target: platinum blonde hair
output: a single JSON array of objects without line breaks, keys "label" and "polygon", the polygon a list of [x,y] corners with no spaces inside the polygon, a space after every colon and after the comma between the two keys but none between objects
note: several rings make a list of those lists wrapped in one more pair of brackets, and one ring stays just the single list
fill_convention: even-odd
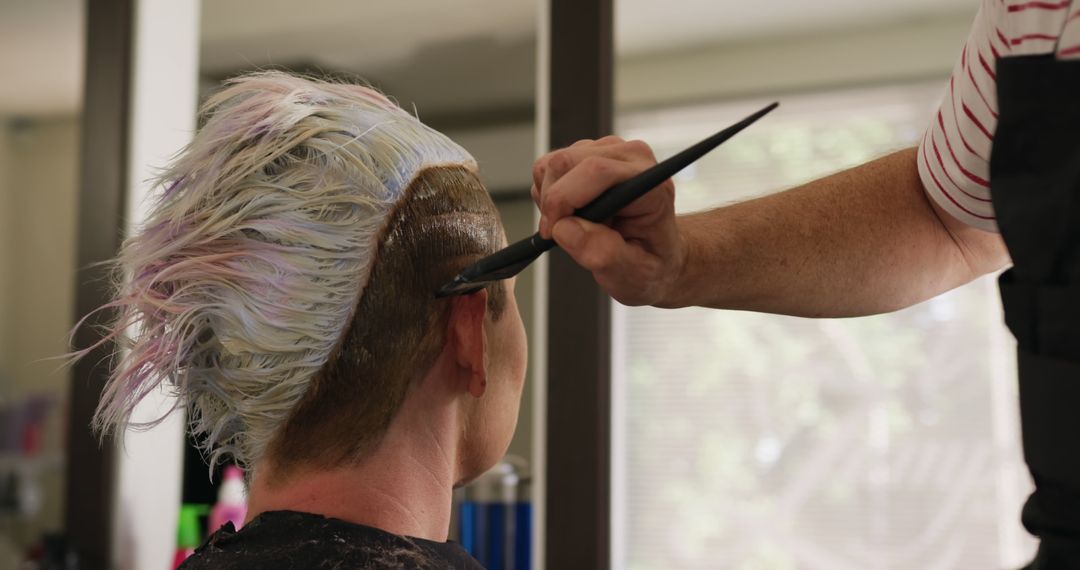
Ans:
[{"label": "platinum blonde hair", "polygon": [[115,300],[105,306],[118,312],[102,343],[116,340],[118,359],[95,416],[94,427],[105,434],[127,425],[136,404],[165,381],[188,407],[192,431],[200,436],[213,464],[226,452],[247,468],[255,464],[327,362],[348,327],[370,273],[388,217],[414,177],[425,168],[461,164],[475,171],[475,162],[467,152],[372,89],[355,85],[324,82],[278,72],[260,72],[233,79],[201,109],[205,124],[159,180],[147,221],[124,243],[116,261],[119,278]]}]

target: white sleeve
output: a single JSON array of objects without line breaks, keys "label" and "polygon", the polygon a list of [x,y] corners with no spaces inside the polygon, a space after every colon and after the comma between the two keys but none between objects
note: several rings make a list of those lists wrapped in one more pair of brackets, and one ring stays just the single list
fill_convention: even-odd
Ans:
[{"label": "white sleeve", "polygon": [[926,132],[919,148],[918,167],[923,184],[929,196],[945,211],[967,224],[988,231],[998,231],[990,198],[989,161],[998,119],[996,60],[1001,57],[1057,53],[1059,57],[1080,57],[1080,0],[983,0],[967,41],[947,86],[943,102]]},{"label": "white sleeve", "polygon": [[990,198],[989,179],[989,160],[997,118],[995,61],[997,57],[1008,53],[1011,48],[1001,27],[997,0],[984,0],[958,62],[948,83],[942,103],[925,134],[918,151],[918,167],[923,184],[929,196],[944,210],[959,220],[986,231],[998,231]]},{"label": "white sleeve", "polygon": [[1057,48],[1057,55],[1059,59],[1080,59],[1080,1],[1073,0],[1070,11]]}]

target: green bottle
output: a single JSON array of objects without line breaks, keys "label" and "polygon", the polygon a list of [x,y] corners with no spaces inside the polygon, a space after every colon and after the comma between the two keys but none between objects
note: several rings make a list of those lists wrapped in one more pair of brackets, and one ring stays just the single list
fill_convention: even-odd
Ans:
[{"label": "green bottle", "polygon": [[177,541],[177,547],[173,563],[173,569],[178,568],[185,559],[194,553],[194,550],[202,543],[202,534],[199,522],[199,518],[208,512],[208,506],[199,504],[182,504],[179,514]]}]

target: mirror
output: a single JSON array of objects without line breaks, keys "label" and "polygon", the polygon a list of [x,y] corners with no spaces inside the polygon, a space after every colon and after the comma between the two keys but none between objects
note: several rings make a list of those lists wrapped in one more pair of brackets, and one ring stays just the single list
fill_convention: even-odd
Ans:
[{"label": "mirror", "polygon": [[46,536],[54,536],[64,529],[64,463],[68,376],[57,361],[43,360],[66,353],[68,332],[74,312],[80,130],[82,99],[83,31],[84,19],[82,2],[66,1],[41,3],[7,2],[0,4],[0,36],[5,37],[0,62],[5,78],[0,87],[0,568],[17,568],[32,550],[41,548]]}]

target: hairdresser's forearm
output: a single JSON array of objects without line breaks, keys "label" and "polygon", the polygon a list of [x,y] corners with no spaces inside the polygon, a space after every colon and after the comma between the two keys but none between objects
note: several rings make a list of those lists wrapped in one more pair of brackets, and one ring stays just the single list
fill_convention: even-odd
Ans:
[{"label": "hairdresser's forearm", "polygon": [[966,228],[932,206],[920,183],[913,148],[786,192],[703,213],[679,217],[679,227],[687,249],[686,265],[662,306],[696,305],[814,317],[843,317],[888,312],[923,301],[1003,266],[1009,260],[998,236]]}]

